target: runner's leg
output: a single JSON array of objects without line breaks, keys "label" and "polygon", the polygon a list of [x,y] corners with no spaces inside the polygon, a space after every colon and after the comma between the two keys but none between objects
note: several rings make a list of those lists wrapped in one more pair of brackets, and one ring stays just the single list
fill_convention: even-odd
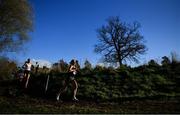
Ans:
[{"label": "runner's leg", "polygon": [[59,100],[60,95],[66,91],[67,90],[67,86],[68,84],[66,80],[63,86],[58,93],[56,98],[57,100],[58,102]]},{"label": "runner's leg", "polygon": [[27,75],[26,79],[25,88],[27,88],[30,76],[30,73],[26,73],[26,77]]},{"label": "runner's leg", "polygon": [[76,96],[78,87],[77,81],[74,79],[73,81],[72,79],[72,84],[73,88],[72,86],[73,90],[73,99],[77,100]]}]

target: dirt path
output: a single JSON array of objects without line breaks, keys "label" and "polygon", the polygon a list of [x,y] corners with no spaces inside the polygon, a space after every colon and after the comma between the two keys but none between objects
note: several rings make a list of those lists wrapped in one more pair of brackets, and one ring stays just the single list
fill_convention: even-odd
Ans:
[{"label": "dirt path", "polygon": [[176,101],[166,101],[146,100],[141,101],[137,100],[120,102],[119,103],[115,102],[101,102],[99,103],[91,101],[85,101],[81,100],[78,102],[66,101],[62,102],[58,102],[54,100],[41,99],[33,98],[26,96],[16,98],[8,97],[2,97],[1,95],[0,100],[0,113],[163,113],[180,113],[180,102]]}]

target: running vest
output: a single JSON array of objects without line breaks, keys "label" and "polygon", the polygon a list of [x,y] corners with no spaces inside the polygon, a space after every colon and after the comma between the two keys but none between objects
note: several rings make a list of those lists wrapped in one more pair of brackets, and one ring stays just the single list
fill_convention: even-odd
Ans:
[{"label": "running vest", "polygon": [[31,63],[26,63],[25,66],[25,70],[31,71]]}]

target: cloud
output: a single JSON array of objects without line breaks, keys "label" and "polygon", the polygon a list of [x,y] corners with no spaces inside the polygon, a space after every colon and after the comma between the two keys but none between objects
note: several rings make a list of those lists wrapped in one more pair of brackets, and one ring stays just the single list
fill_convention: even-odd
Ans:
[{"label": "cloud", "polygon": [[52,66],[52,63],[46,60],[40,59],[32,59],[32,64],[35,65],[37,61],[40,67],[41,67],[45,66],[49,68],[53,67]]}]

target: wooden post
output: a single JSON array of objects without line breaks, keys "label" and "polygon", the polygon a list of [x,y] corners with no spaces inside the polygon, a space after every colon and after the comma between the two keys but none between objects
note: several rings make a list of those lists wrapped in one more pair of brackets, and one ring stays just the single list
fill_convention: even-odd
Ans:
[{"label": "wooden post", "polygon": [[45,94],[48,88],[49,80],[49,76],[48,74],[47,79],[45,89]]}]

